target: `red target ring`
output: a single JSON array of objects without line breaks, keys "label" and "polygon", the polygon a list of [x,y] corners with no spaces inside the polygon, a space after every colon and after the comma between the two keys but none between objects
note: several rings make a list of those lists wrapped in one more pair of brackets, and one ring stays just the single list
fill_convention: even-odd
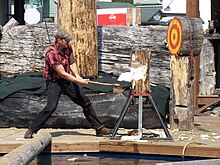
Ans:
[{"label": "red target ring", "polygon": [[177,18],[175,18],[171,20],[168,28],[167,35],[167,40],[169,52],[173,55],[178,55],[180,51],[182,44],[182,26],[180,20]]}]

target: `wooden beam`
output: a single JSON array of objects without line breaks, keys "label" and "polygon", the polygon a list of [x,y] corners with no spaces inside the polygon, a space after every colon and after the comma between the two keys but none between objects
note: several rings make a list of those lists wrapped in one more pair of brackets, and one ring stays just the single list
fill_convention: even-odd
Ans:
[{"label": "wooden beam", "polygon": [[208,104],[207,104],[204,106],[200,108],[196,111],[195,110],[195,114],[199,114],[206,110],[207,108],[214,105],[219,103],[220,102],[220,98],[219,98],[215,100],[214,100]]},{"label": "wooden beam", "polygon": [[199,0],[186,0],[186,16],[193,18],[199,18],[200,17],[199,6]]},{"label": "wooden beam", "polygon": [[[164,144],[160,144],[140,143],[121,141],[110,141],[108,142],[100,142],[100,152],[117,152],[130,153],[149,154],[168,155],[177,156],[181,156],[183,152],[183,146],[185,144],[173,146],[168,143]],[[220,148],[216,147],[212,147],[210,148],[203,144],[199,145],[200,144],[191,144],[191,146],[186,149],[184,155],[185,156],[203,157],[218,158],[219,158],[220,154]],[[169,142],[172,143],[174,142]]]},{"label": "wooden beam", "polygon": [[214,101],[219,99],[219,96],[217,95],[199,95],[198,98],[198,105],[201,105],[199,106],[203,105],[202,106],[208,104],[212,103],[210,102],[214,102]]},{"label": "wooden beam", "polygon": [[46,148],[44,151],[46,152],[59,153],[78,152],[97,152],[101,151],[99,149],[99,142],[91,142],[87,141],[89,142],[85,142],[69,143],[70,142],[62,143],[58,143],[56,142],[52,143],[51,148]]},{"label": "wooden beam", "polygon": [[[195,112],[198,108],[198,103],[199,87],[199,75],[200,77],[199,69],[200,59],[199,55],[196,55],[194,58],[194,110]],[[200,17],[199,4],[199,0],[186,0],[186,16],[190,17],[191,18],[198,18]]]}]

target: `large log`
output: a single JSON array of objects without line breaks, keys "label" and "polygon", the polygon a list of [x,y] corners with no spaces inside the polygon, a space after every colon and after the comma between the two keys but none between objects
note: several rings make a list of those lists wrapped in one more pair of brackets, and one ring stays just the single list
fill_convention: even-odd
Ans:
[{"label": "large log", "polygon": [[74,36],[72,43],[77,60],[79,71],[82,75],[87,76],[94,76],[98,74],[98,63],[97,40],[97,26],[96,19],[97,21],[96,14],[96,1],[92,0],[72,0],[68,1],[64,0],[59,0],[58,8],[59,12],[58,19],[59,28],[64,28]]},{"label": "large log", "polygon": [[203,43],[204,35],[203,31],[202,20],[197,18],[181,17],[176,17],[171,20],[168,28],[167,35],[168,47],[171,54],[176,55],[188,55],[190,54],[195,55],[199,55],[201,51]]},{"label": "large log", "polygon": [[141,16],[140,12],[141,14],[141,9],[139,8],[128,8],[127,11],[127,24],[128,26],[133,25],[140,25],[141,23]]},{"label": "large log", "polygon": [[24,144],[13,150],[7,154],[0,158],[0,164],[5,165],[16,165],[21,164],[23,165],[28,164],[38,155],[43,151],[45,147],[47,147],[52,140],[52,136],[48,133],[40,133],[38,136],[30,141]]},{"label": "large log", "polygon": [[[35,119],[37,115],[46,105],[46,96],[42,95],[43,96],[28,95],[24,93],[17,93],[0,102],[0,127],[3,128],[13,127],[22,128],[27,128],[31,122]],[[66,95],[61,95],[60,102],[56,110],[44,126],[46,128],[91,128],[91,126],[86,119],[84,115],[81,107],[74,104]],[[91,100],[94,108],[99,118],[107,127],[112,128],[114,127],[114,125],[120,114],[122,109],[128,98],[128,92],[122,93],[116,93],[98,94],[88,95]],[[144,115],[148,117],[144,121],[143,128],[157,128],[162,127],[156,113],[151,108],[145,109]],[[135,103],[131,108],[130,113],[127,113],[125,117],[120,126],[124,128],[137,128],[137,116],[138,111]]]},{"label": "large log", "polygon": [[98,41],[99,45],[98,49],[99,53],[99,69],[107,73],[112,73],[116,75],[120,75],[121,73],[130,71],[130,65],[131,55],[133,51],[137,48],[152,47],[151,52],[150,68],[149,75],[151,84],[152,83],[158,84],[162,84],[166,86],[170,86],[170,77],[166,75],[170,75],[170,54],[167,50],[164,42],[166,37],[166,33],[167,27],[159,26],[137,26],[133,27],[98,27]]},{"label": "large log", "polygon": [[177,128],[184,131],[188,130],[192,130],[193,126],[194,107],[193,104],[193,88],[192,69],[190,65],[189,58],[188,56],[172,56],[171,59],[171,82],[172,82],[170,90],[171,96],[170,95],[171,100],[170,109],[170,120],[171,128],[173,129]]},{"label": "large log", "polygon": [[188,55],[191,53],[189,47],[192,46],[193,50],[193,54],[195,55],[199,55],[202,49],[204,37],[202,22],[202,20],[198,18],[179,17],[178,17],[178,19],[180,19],[182,26],[182,45],[180,51],[180,55]]}]

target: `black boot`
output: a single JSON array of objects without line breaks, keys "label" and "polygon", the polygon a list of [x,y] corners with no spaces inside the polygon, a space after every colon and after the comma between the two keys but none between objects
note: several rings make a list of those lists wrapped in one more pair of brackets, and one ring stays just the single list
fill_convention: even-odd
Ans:
[{"label": "black boot", "polygon": [[25,132],[24,137],[25,139],[29,139],[33,138],[33,132],[29,129]]}]

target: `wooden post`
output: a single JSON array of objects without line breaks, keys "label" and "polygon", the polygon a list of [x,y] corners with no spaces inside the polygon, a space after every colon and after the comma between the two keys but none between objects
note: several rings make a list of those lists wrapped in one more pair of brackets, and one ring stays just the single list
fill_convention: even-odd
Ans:
[{"label": "wooden post", "polygon": [[[198,103],[199,87],[199,79],[200,75],[199,70],[200,59],[199,54],[197,54],[195,55],[193,61],[194,59],[194,110],[195,112],[198,108]],[[200,17],[199,6],[199,0],[186,0],[186,16],[187,16],[191,18],[198,18]]]},{"label": "wooden post", "polygon": [[[167,36],[168,42],[168,46],[170,53],[175,55],[171,57],[171,93],[170,116],[170,123],[172,129],[177,128],[182,131],[189,131],[193,129],[194,121],[194,105],[195,107],[194,100],[195,96],[194,91],[195,70],[194,65],[195,64],[194,59],[194,55],[200,54],[202,47],[204,38],[202,24],[201,20],[197,18],[181,17],[176,17],[171,20],[168,30]],[[179,33],[176,32],[179,31]]]},{"label": "wooden post", "polygon": [[191,75],[192,74],[188,71],[191,70],[190,65],[189,56],[172,56],[171,59],[171,79],[172,77],[171,86],[171,92],[170,90],[171,95],[170,116],[170,121],[171,129],[175,129],[177,128],[182,131],[187,131],[192,130],[193,126],[193,81],[194,80],[190,79]]},{"label": "wooden post", "polygon": [[67,30],[73,37],[73,41],[71,41],[77,60],[78,68],[81,74],[85,76],[93,76],[98,74],[98,62],[97,39],[97,24],[96,19],[97,21],[96,10],[96,1],[92,0],[68,0],[70,1],[63,0],[59,0],[58,7],[58,22],[59,28],[63,28]]},{"label": "wooden post", "polygon": [[[190,29],[190,31],[183,32],[183,38],[184,40],[184,35],[188,36],[189,43],[185,48],[189,50],[188,53],[183,54],[186,56],[173,56],[171,59],[171,72],[172,76],[171,91],[171,95],[172,101],[170,105],[170,117],[171,115],[170,121],[172,129],[177,128],[183,131],[192,131],[194,124],[194,110],[197,108],[198,104],[199,80],[199,57],[198,55],[200,51],[192,51],[195,46],[201,47],[203,40],[203,29],[201,29],[202,25],[198,26],[192,22],[193,18],[199,18],[199,0],[187,0],[186,3],[187,14],[189,22],[193,28],[189,27],[184,29]],[[198,41],[197,43],[195,37],[196,32],[200,34],[197,37]],[[182,49],[185,47],[182,45]]]}]

